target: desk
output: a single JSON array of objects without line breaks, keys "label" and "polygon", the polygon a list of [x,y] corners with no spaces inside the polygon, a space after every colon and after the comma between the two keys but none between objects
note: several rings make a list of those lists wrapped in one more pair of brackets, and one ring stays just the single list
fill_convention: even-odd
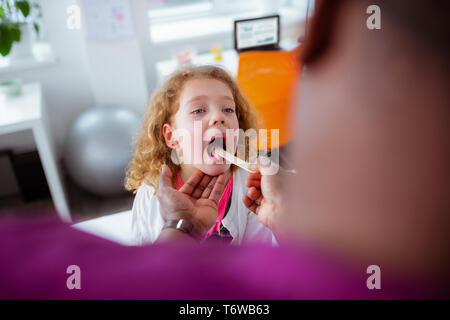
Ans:
[{"label": "desk", "polygon": [[64,188],[58,166],[55,157],[48,128],[48,121],[42,97],[42,92],[40,83],[30,83],[22,86],[22,95],[17,97],[10,97],[0,96],[0,135],[26,130],[31,130],[34,138],[50,191],[54,205],[60,217],[63,221],[70,222],[71,219]]}]

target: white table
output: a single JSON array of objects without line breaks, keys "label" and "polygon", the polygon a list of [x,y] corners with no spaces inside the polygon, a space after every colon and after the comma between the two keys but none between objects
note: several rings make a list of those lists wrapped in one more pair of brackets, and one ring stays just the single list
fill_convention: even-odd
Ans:
[{"label": "white table", "polygon": [[79,230],[113,241],[127,246],[139,245],[131,231],[132,211],[130,210],[108,215],[74,224],[73,227]]},{"label": "white table", "polygon": [[28,130],[32,131],[40,158],[55,207],[60,217],[63,221],[70,222],[71,218],[63,184],[61,180],[61,175],[56,161],[51,138],[49,132],[47,115],[43,101],[41,87],[40,83],[30,83],[22,86],[22,95],[15,97],[10,97],[0,96],[0,135],[21,131]]}]

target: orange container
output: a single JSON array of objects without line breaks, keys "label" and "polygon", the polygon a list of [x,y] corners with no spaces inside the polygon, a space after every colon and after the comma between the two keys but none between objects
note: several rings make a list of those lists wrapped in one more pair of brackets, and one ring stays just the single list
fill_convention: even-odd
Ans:
[{"label": "orange container", "polygon": [[[294,107],[294,99],[297,93],[298,85],[298,81],[301,73],[300,52],[300,45],[291,51],[250,51],[244,52],[239,55],[239,62],[237,79],[243,92],[254,105],[261,115],[263,122],[263,128],[268,130],[268,138],[267,142],[259,141],[260,149],[266,142],[268,148],[274,148],[282,146],[289,142],[292,138],[293,133],[292,126]],[[279,129],[279,143],[271,144],[270,133],[271,129]]]}]

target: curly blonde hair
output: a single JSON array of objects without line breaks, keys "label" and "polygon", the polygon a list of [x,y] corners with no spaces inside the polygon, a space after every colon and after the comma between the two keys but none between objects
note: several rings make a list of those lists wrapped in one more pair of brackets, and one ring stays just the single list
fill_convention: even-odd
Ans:
[{"label": "curly blonde hair", "polygon": [[135,150],[134,156],[130,163],[126,175],[125,184],[125,188],[135,193],[144,181],[153,187],[156,193],[158,186],[158,180],[161,173],[162,165],[167,164],[173,173],[180,171],[181,167],[171,160],[171,149],[166,145],[163,133],[163,125],[170,122],[174,114],[178,111],[179,105],[179,97],[184,85],[188,80],[200,78],[208,78],[221,81],[230,87],[236,106],[236,114],[240,129],[247,130],[252,128],[259,129],[260,125],[260,119],[257,112],[250,102],[241,91],[238,84],[228,72],[221,68],[215,66],[207,65],[205,66],[193,66],[184,68],[174,72],[164,84],[150,98],[142,124],[134,140]]}]

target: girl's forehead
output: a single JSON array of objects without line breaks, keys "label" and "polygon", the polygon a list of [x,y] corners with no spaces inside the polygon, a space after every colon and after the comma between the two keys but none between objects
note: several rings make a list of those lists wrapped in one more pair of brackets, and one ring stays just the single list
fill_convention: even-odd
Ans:
[{"label": "girl's forehead", "polygon": [[182,90],[180,94],[180,103],[186,103],[190,100],[194,98],[204,99],[211,98],[224,98],[228,97],[234,100],[232,92],[230,88],[227,84],[222,81],[216,79],[208,78],[198,78],[194,79],[187,80],[183,86]]}]

